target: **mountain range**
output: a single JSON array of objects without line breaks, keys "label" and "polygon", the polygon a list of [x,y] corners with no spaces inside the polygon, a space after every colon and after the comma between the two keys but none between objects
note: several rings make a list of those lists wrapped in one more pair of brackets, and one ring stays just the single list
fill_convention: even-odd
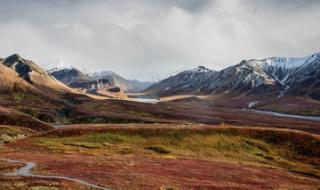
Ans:
[{"label": "mountain range", "polygon": [[[45,129],[49,127],[45,122],[53,122],[70,121],[74,118],[91,115],[94,120],[101,117],[105,120],[120,116],[131,121],[136,119],[136,116],[125,114],[121,115],[122,111],[118,112],[118,107],[128,104],[133,107],[141,107],[148,110],[150,106],[135,103],[128,103],[124,101],[113,102],[109,105],[115,105],[112,112],[97,112],[96,99],[112,99],[131,100],[127,96],[127,92],[136,92],[142,90],[139,94],[160,98],[168,96],[189,95],[201,97],[201,100],[185,98],[179,101],[191,102],[207,106],[241,108],[253,108],[307,115],[320,115],[320,53],[302,58],[294,58],[276,57],[259,60],[255,59],[241,61],[240,63],[219,71],[214,71],[201,66],[191,70],[184,71],[154,84],[125,79],[113,72],[85,73],[75,68],[46,71],[32,61],[15,54],[0,60],[0,121],[5,124],[19,124],[15,118],[23,118],[23,124],[28,127],[37,125]],[[163,109],[160,104],[147,111],[156,111],[155,115],[166,115],[156,112]]]},{"label": "mountain range", "polygon": [[313,99],[320,100],[320,52],[309,56],[301,58],[275,57],[260,60],[254,59],[241,61],[240,63],[229,67],[220,71],[214,71],[201,66],[192,70],[184,71],[152,85],[143,91],[147,94],[157,96],[167,96],[181,94],[212,95],[251,96],[249,95],[278,97],[289,96],[299,96],[308,97]]},{"label": "mountain range", "polygon": [[23,58],[16,54],[10,56],[1,60],[2,64],[0,64],[1,90],[8,90],[16,88],[26,90],[45,95],[56,95],[60,93],[86,93],[101,94],[102,91],[107,91],[111,93],[142,92],[146,94],[161,97],[183,94],[208,95],[251,96],[250,95],[279,97],[288,96],[301,96],[319,100],[320,98],[320,52],[310,56],[299,58],[277,57],[268,58],[260,60],[254,59],[241,61],[240,63],[229,67],[220,71],[214,71],[201,66],[191,70],[187,70],[153,84],[150,82],[142,82],[135,80],[128,80],[111,71],[107,71],[92,73],[85,73],[75,68],[61,69],[57,69],[47,72],[31,61]]}]

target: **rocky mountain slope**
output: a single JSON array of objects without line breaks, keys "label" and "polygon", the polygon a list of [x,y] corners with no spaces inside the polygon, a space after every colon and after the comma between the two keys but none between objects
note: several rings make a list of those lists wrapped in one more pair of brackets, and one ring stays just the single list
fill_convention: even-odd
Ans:
[{"label": "rocky mountain slope", "polygon": [[143,90],[150,86],[150,85],[154,83],[150,82],[144,82],[136,80],[132,80],[126,79],[115,73],[111,71],[105,71],[101,72],[98,72],[90,74],[90,77],[96,80],[103,79],[109,79],[113,81],[115,85],[119,87],[125,91],[126,92],[138,92]]},{"label": "rocky mountain slope", "polygon": [[32,61],[24,59],[17,54],[14,54],[2,60],[0,64],[1,66],[1,70],[2,74],[0,76],[4,78],[6,82],[2,83],[2,88],[8,87],[15,88],[27,89],[35,92],[43,94],[46,96],[54,96],[63,93],[77,93],[76,91],[63,84],[63,83],[57,80],[51,75],[45,71]]},{"label": "rocky mountain slope", "polygon": [[2,93],[5,92],[11,91],[12,89],[17,88],[25,89],[29,88],[33,90],[31,85],[26,81],[19,77],[18,73],[17,73],[11,69],[2,64],[3,59],[1,62],[0,60],[0,90]]},{"label": "rocky mountain slope", "polygon": [[75,68],[70,68],[66,69],[58,69],[50,72],[50,74],[54,76],[54,77],[70,87],[81,91],[85,93],[95,94],[100,95],[116,98],[125,98],[126,96],[122,89],[120,87],[116,86],[114,79],[108,76],[99,78],[92,77]]},{"label": "rocky mountain slope", "polygon": [[67,85],[71,85],[75,83],[87,82],[91,80],[89,76],[81,71],[75,68],[70,68],[60,69],[56,68],[49,71],[48,72],[57,79]]},{"label": "rocky mountain slope", "polygon": [[172,76],[157,83],[152,85],[146,89],[144,91],[148,94],[154,94],[160,96],[173,95],[180,94],[201,93],[201,89],[205,86],[209,79],[219,73],[211,70],[202,66],[200,66],[194,69],[181,72],[176,75]]}]

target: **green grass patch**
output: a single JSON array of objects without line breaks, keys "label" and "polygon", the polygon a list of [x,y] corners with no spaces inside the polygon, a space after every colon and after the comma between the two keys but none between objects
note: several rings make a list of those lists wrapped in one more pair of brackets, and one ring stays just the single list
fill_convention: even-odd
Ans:
[{"label": "green grass patch", "polygon": [[130,115],[132,115],[144,117],[155,117],[153,115],[147,112],[137,111],[128,111],[127,113]]},{"label": "green grass patch", "polygon": [[92,142],[99,143],[121,143],[125,141],[126,137],[118,134],[110,133],[95,133],[84,136],[81,140],[80,138],[80,140]]},{"label": "green grass patch", "polygon": [[103,146],[102,144],[89,142],[67,142],[62,144],[67,145],[73,146],[87,148],[102,148]]},{"label": "green grass patch", "polygon": [[61,188],[57,187],[53,187],[41,185],[37,186],[33,186],[28,189],[29,190],[58,190]]}]

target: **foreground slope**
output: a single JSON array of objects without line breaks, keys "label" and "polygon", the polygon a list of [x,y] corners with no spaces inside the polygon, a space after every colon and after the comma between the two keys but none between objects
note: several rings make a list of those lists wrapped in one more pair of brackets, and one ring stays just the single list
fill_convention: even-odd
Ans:
[{"label": "foreground slope", "polygon": [[[319,188],[319,137],[306,133],[288,130],[278,130],[247,128],[242,128],[196,125],[133,125],[77,125],[64,128],[6,145],[0,157],[37,163],[36,167],[31,171],[37,174],[51,176],[66,176],[85,181],[112,189],[152,190],[167,189],[221,189],[242,190],[249,189],[253,190],[276,189],[299,189],[310,190]],[[74,182],[53,178],[35,178],[0,176],[0,187],[13,189],[30,188],[83,189],[91,189],[88,186]],[[10,168],[23,167],[1,160],[0,165],[0,173],[10,172]]]},{"label": "foreground slope", "polygon": [[0,105],[0,123],[5,125],[20,126],[27,128],[29,128],[36,131],[46,131],[52,129],[52,127],[45,123],[29,115],[13,109],[1,107]]}]

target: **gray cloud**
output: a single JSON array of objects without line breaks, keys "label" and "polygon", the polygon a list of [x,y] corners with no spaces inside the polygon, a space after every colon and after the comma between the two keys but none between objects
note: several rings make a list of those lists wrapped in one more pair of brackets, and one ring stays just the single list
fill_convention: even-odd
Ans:
[{"label": "gray cloud", "polygon": [[272,0],[268,1],[256,0],[164,0],[160,1],[154,0],[60,0],[53,1],[33,0],[0,0],[0,56],[4,57],[16,52],[27,58],[34,60],[46,68],[57,66],[68,66],[72,65],[89,71],[106,70],[112,70],[129,78],[136,78],[144,80],[153,80],[165,77],[175,72],[201,65],[214,69],[220,69],[230,65],[235,64],[243,59],[268,57],[273,56],[303,56],[319,51],[320,37],[320,26],[317,21],[320,16],[320,2],[315,0]]}]

